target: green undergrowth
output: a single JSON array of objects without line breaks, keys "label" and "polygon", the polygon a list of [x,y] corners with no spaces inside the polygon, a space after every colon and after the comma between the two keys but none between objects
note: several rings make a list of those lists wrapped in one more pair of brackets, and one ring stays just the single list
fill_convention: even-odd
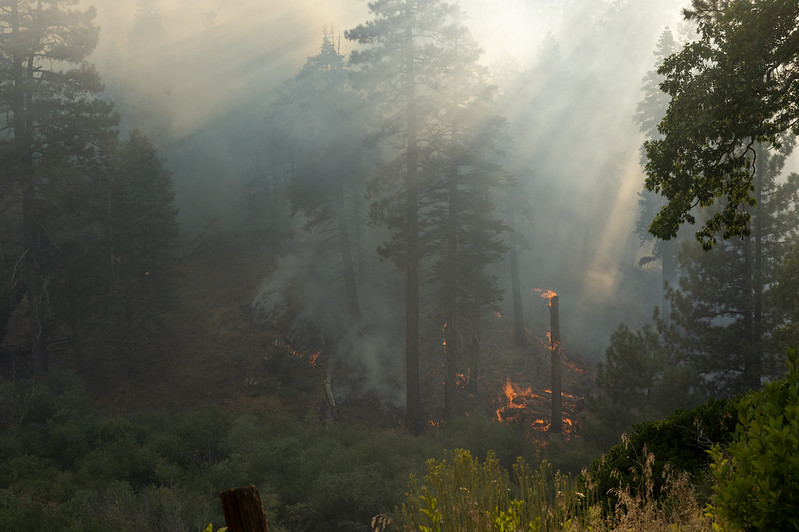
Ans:
[{"label": "green undergrowth", "polygon": [[219,491],[252,483],[258,487],[272,531],[364,531],[374,515],[385,514],[395,529],[420,531],[679,530],[796,529],[798,483],[795,451],[799,437],[799,376],[795,352],[789,377],[738,399],[710,402],[691,410],[680,410],[662,420],[639,424],[630,435],[583,471],[565,471],[559,464],[582,460],[591,453],[582,440],[554,441],[541,451],[516,428],[504,426],[489,418],[471,417],[413,438],[403,430],[321,422],[313,411],[302,418],[273,397],[257,413],[230,414],[214,406],[187,413],[149,412],[125,417],[93,415],[79,378],[57,371],[41,381],[0,379],[0,520],[3,530],[65,530],[69,531],[148,530],[190,531],[223,528]]},{"label": "green undergrowth", "polygon": [[218,493],[232,487],[254,484],[259,488],[272,530],[357,530],[377,514],[392,514],[407,489],[410,474],[422,474],[426,458],[445,456],[445,448],[464,447],[483,454],[491,447],[499,450],[507,467],[530,447],[517,430],[478,416],[414,439],[401,428],[393,429],[322,423],[313,411],[302,418],[275,398],[268,403],[268,413],[231,415],[214,406],[187,413],[148,412],[122,417],[93,415],[82,382],[72,374],[55,371],[43,380],[0,380],[0,522],[3,530],[149,530],[190,531],[224,527]]}]

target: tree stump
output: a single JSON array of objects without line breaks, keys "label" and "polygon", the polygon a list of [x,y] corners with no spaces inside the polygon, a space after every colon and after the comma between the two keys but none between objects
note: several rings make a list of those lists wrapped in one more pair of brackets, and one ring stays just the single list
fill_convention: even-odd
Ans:
[{"label": "tree stump", "polygon": [[237,488],[224,491],[220,493],[225,520],[229,532],[268,532],[268,525],[258,490],[254,485]]}]

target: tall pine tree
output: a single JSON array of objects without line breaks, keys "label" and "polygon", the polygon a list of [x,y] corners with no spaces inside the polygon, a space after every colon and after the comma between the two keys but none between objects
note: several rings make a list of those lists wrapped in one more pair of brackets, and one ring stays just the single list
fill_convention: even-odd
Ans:
[{"label": "tall pine tree", "polygon": [[[781,366],[771,362],[784,354],[770,342],[773,331],[783,320],[770,300],[770,293],[787,247],[797,229],[797,206],[799,202],[799,180],[794,173],[785,182],[778,179],[792,142],[786,142],[784,153],[770,152],[760,145],[757,149],[756,173],[753,180],[756,205],[747,209],[750,222],[747,236],[734,238],[721,242],[707,253],[698,242],[686,242],[679,256],[680,279],[678,288],[670,289],[669,295],[674,310],[671,337],[673,344],[691,359],[706,378],[710,393],[714,395],[732,395],[759,388],[762,378]],[[711,218],[712,212],[704,215]]]},{"label": "tall pine tree", "polygon": [[42,217],[49,202],[56,201],[52,193],[64,180],[82,174],[82,168],[97,157],[98,146],[106,142],[116,121],[110,105],[95,98],[102,88],[98,75],[85,60],[97,43],[97,28],[92,24],[94,10],[76,11],[77,0],[12,0],[4,3],[0,18],[0,103],[2,109],[7,183],[19,196],[21,217],[19,263],[24,266],[33,367],[36,372],[47,371],[48,280],[43,273],[51,244]]},{"label": "tall pine tree", "polygon": [[373,19],[345,33],[346,37],[362,45],[361,49],[352,53],[351,62],[360,67],[361,78],[372,96],[378,100],[382,116],[387,117],[381,128],[386,138],[390,138],[399,151],[396,157],[384,167],[384,172],[395,176],[402,191],[402,222],[392,225],[396,237],[391,247],[385,250],[405,272],[406,280],[405,300],[406,318],[405,350],[406,368],[406,427],[413,434],[421,433],[424,423],[421,399],[419,367],[419,263],[422,251],[419,227],[419,202],[423,181],[431,176],[421,167],[422,154],[429,149],[430,139],[424,135],[434,118],[436,103],[435,78],[428,75],[432,57],[441,52],[439,40],[451,20],[452,6],[438,0],[377,0],[369,4]]}]

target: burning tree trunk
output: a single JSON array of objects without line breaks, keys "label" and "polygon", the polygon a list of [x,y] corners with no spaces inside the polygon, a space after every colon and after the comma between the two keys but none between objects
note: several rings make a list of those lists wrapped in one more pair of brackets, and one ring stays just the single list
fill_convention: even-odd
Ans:
[{"label": "burning tree trunk", "polygon": [[550,428],[550,434],[555,434],[559,436],[562,434],[562,386],[561,379],[562,359],[560,345],[559,314],[558,296],[556,294],[551,296],[549,300],[550,310],[550,346],[551,358],[552,414]]}]

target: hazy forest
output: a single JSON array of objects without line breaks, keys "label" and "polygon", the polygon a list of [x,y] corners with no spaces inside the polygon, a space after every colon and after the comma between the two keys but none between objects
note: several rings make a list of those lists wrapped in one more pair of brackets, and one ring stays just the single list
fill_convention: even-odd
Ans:
[{"label": "hazy forest", "polygon": [[11,531],[215,531],[227,526],[218,494],[233,487],[257,486],[270,531],[799,530],[799,163],[799,3],[794,0],[294,0],[0,0],[0,529]]}]

